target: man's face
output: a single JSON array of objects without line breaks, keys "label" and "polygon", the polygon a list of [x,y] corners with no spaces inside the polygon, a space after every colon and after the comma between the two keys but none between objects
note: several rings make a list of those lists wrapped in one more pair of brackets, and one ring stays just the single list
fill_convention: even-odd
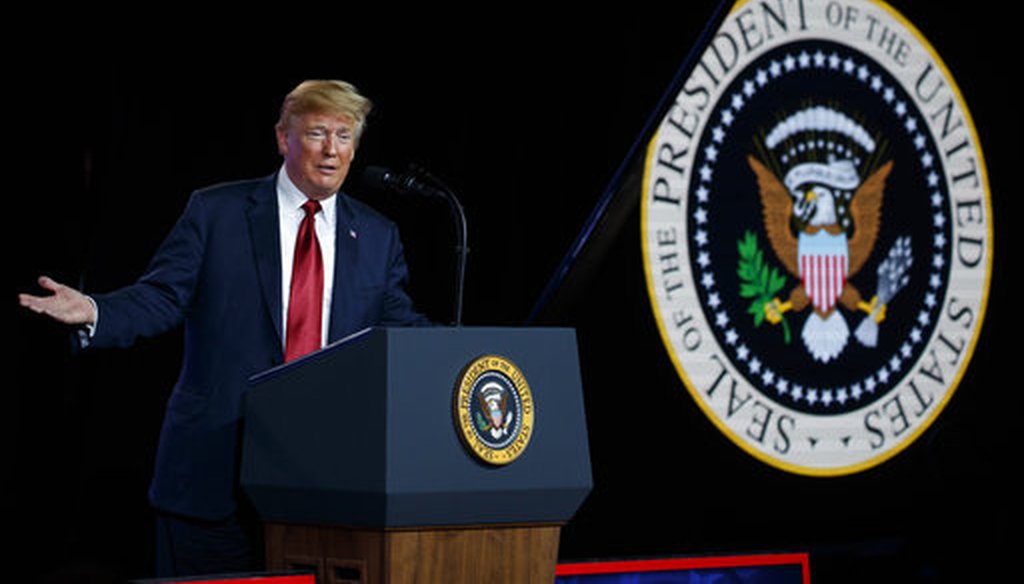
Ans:
[{"label": "man's face", "polygon": [[285,167],[289,177],[296,186],[311,199],[322,200],[337,192],[347,175],[355,150],[356,130],[354,122],[347,116],[336,114],[325,114],[309,113],[299,116],[292,116],[286,128],[276,130],[279,149],[285,161]]}]

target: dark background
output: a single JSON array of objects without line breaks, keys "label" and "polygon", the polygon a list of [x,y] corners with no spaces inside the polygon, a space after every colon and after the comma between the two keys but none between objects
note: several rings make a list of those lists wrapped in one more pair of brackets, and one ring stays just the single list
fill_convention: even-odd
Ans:
[{"label": "dark background", "polygon": [[[644,10],[637,6],[574,14],[470,9],[456,13],[383,11],[370,17],[345,8],[307,14],[245,15],[261,24],[212,23],[202,14],[119,15],[117,20],[65,13],[60,26],[42,15],[8,24],[23,35],[3,41],[8,129],[6,238],[8,282],[5,406],[1,408],[3,516],[16,544],[5,547],[6,565],[28,574],[9,581],[104,582],[150,574],[153,522],[145,497],[163,405],[177,372],[181,338],[178,331],[125,350],[70,357],[66,331],[17,307],[16,292],[32,290],[41,272],[91,291],[109,290],[137,278],[194,189],[215,182],[270,174],[280,166],[272,131],[281,97],[303,78],[342,78],[353,82],[376,102],[348,189],[400,222],[413,278],[412,291],[423,311],[440,322],[452,319],[452,239],[447,209],[432,202],[403,201],[359,188],[357,174],[364,165],[423,165],[458,193],[468,214],[471,251],[463,322],[468,325],[523,325],[602,194],[609,189],[716,5],[693,1],[669,10]],[[996,230],[994,273],[987,318],[970,366],[951,402],[933,426],[899,457],[855,476],[823,479],[790,475],[757,461],[729,442],[700,412],[677,377],[658,339],[642,276],[637,203],[616,205],[622,228],[601,230],[594,242],[601,250],[532,322],[577,328],[596,488],[563,534],[560,556],[569,560],[771,551],[809,551],[814,581],[938,581],[1007,567],[1021,483],[1010,475],[1018,462],[1017,312],[1006,271],[1017,249],[1008,232],[1016,217],[1020,119],[1015,89],[1020,56],[1007,16],[903,1],[896,6],[924,33],[953,72],[973,116],[986,158]]]}]

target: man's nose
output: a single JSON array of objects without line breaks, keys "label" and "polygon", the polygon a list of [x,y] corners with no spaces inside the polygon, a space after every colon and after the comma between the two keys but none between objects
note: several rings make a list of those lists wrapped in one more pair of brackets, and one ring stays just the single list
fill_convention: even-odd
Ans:
[{"label": "man's nose", "polygon": [[332,156],[336,155],[338,148],[337,142],[338,138],[332,134],[328,134],[324,140],[322,144],[322,153],[326,156]]}]

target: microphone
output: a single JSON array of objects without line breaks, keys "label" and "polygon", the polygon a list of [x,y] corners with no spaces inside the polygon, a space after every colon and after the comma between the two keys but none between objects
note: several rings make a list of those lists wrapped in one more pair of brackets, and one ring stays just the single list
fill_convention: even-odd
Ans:
[{"label": "microphone", "polygon": [[398,173],[382,167],[368,166],[362,173],[361,180],[365,186],[404,195],[413,195],[447,200],[454,223],[456,238],[456,274],[453,325],[461,328],[467,257],[469,251],[466,220],[463,208],[453,191],[438,179],[421,168],[415,168],[409,173]]},{"label": "microphone", "polygon": [[409,173],[399,173],[383,167],[369,166],[362,172],[362,180],[367,186],[403,195],[415,195],[429,197],[447,198],[445,193],[438,189],[422,181],[417,175]]}]

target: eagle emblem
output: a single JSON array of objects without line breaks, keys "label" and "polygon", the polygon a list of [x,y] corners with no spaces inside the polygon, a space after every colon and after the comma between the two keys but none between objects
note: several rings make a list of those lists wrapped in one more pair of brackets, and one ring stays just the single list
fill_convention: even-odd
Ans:
[{"label": "eagle emblem", "polygon": [[479,357],[466,366],[456,383],[453,412],[457,432],[467,449],[481,461],[492,465],[506,465],[517,459],[525,450],[531,438],[534,424],[534,403],[527,379],[514,363],[502,356],[492,354]]},{"label": "eagle emblem", "polygon": [[808,106],[784,118],[754,142],[761,156],[748,155],[747,160],[758,184],[765,231],[776,258],[797,282],[785,300],[776,296],[763,303],[763,319],[774,325],[783,322],[785,313],[798,313],[809,309],[800,336],[811,357],[825,364],[840,356],[852,335],[843,311],[866,314],[854,336],[865,346],[873,347],[877,341],[878,325],[885,319],[888,303],[907,282],[911,258],[909,237],[898,238],[878,270],[878,291],[867,301],[852,281],[872,255],[879,234],[886,181],[895,162],[886,159],[881,142],[848,114],[827,106]]},{"label": "eagle emblem", "polygon": [[513,414],[507,408],[508,393],[499,383],[491,381],[487,383],[482,387],[477,395],[480,406],[480,412],[477,418],[477,426],[480,431],[489,433],[493,439],[498,440],[504,437],[508,432],[513,419]]}]

